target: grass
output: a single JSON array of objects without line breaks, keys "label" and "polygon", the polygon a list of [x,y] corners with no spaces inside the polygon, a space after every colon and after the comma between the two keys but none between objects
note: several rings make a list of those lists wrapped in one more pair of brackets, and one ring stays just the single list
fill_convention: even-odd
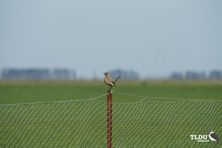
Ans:
[{"label": "grass", "polygon": [[[76,99],[85,99],[93,97],[98,96],[105,93],[107,88],[103,82],[89,82],[85,81],[61,82],[54,82],[36,81],[8,82],[2,81],[0,84],[0,104],[26,103],[28,102],[51,101],[65,100]],[[120,82],[114,90],[114,95],[117,95],[118,100],[114,98],[114,101],[122,101],[121,97],[119,97],[117,93],[129,93],[142,96],[163,97],[178,98],[201,99],[205,99],[222,100],[222,82],[200,81],[193,81],[189,82],[185,81],[180,82],[176,81],[148,81],[146,82]],[[126,101],[132,101],[131,100],[123,100]]]},{"label": "grass", "polygon": [[[203,143],[199,143],[190,140],[190,134],[207,134],[208,130],[212,129],[218,134],[219,138],[222,137],[222,82],[210,81],[194,81],[190,82],[184,81],[149,81],[145,82],[120,82],[117,87],[113,89],[113,147],[211,147],[217,146],[215,142]],[[97,100],[72,102],[50,103],[19,105],[0,105],[0,147],[106,147],[106,95]],[[88,99],[106,93],[107,87],[101,82],[85,82],[78,81],[68,82],[56,81],[58,82],[34,81],[10,82],[0,81],[0,104],[11,104],[35,102],[39,102]],[[142,97],[130,96],[127,94],[132,94],[140,96],[148,96],[155,97],[138,102]],[[154,98],[156,97],[164,97],[162,98]]]}]

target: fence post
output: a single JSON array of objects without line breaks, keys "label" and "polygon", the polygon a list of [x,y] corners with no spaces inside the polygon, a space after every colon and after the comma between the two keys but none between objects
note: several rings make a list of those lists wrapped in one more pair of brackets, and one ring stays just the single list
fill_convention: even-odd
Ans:
[{"label": "fence post", "polygon": [[109,90],[107,90],[107,148],[112,148],[112,92],[109,88]]}]

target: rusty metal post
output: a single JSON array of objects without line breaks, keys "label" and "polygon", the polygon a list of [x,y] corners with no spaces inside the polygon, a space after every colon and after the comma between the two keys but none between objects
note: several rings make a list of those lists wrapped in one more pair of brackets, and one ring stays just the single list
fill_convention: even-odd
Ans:
[{"label": "rusty metal post", "polygon": [[112,94],[111,90],[107,90],[107,148],[112,148]]}]

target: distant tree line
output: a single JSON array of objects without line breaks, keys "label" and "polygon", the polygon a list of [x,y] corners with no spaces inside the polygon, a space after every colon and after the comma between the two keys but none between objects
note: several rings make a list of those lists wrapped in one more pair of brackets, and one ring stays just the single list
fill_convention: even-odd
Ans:
[{"label": "distant tree line", "polygon": [[[77,78],[75,71],[67,69],[58,69],[60,68],[54,69],[34,68],[20,69],[6,68],[1,71],[1,79],[6,80],[76,80]],[[124,80],[139,80],[139,74],[136,72],[132,70],[127,70],[115,69],[117,70],[113,70],[109,71],[111,77],[115,77],[119,75],[121,75],[121,79]]]},{"label": "distant tree line", "polygon": [[[1,79],[6,80],[76,80],[77,76],[74,70],[67,69],[61,68],[52,69],[42,68],[34,68],[20,69],[6,68],[1,71]],[[180,72],[174,72],[170,74],[169,79],[174,80],[222,80],[222,71],[216,70],[214,70],[208,73],[193,71],[188,71],[184,73]],[[113,70],[108,71],[110,74],[112,78],[116,77],[120,75],[121,76],[120,80],[140,80],[140,76],[137,72],[132,70],[115,69]],[[93,79],[96,80],[98,79]]]},{"label": "distant tree line", "polygon": [[113,78],[119,76],[120,74],[121,78],[119,79],[124,80],[139,80],[140,78],[138,73],[132,70],[127,70],[115,69],[117,70],[113,70],[109,71],[110,74]]},{"label": "distant tree line", "polygon": [[212,71],[208,73],[208,74],[204,72],[188,71],[186,73],[178,72],[174,72],[170,75],[170,79],[177,80],[222,80],[222,71],[216,70],[212,70]]},{"label": "distant tree line", "polygon": [[31,68],[29,69],[3,69],[1,75],[2,79],[7,80],[72,80],[76,79],[76,75],[75,71],[74,71],[67,69],[52,69],[54,70],[44,69]]}]

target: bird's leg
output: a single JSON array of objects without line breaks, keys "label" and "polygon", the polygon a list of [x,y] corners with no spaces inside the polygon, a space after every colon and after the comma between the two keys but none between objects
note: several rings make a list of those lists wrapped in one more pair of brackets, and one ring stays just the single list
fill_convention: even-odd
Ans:
[{"label": "bird's leg", "polygon": [[112,94],[112,86],[110,86],[109,89]]}]

